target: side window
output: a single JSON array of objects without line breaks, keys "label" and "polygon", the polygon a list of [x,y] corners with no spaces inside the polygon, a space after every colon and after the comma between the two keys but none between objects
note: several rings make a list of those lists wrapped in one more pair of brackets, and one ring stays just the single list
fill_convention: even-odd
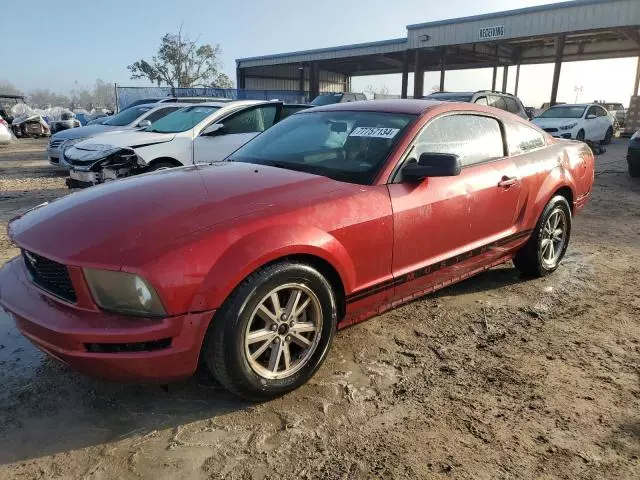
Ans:
[{"label": "side window", "polygon": [[495,95],[490,95],[489,98],[489,106],[490,106],[501,109],[502,110],[507,110],[507,106],[505,101],[503,97]]},{"label": "side window", "polygon": [[604,109],[600,107],[600,108],[597,109],[598,113],[598,116],[602,116],[604,117],[608,116],[608,112]]},{"label": "side window", "polygon": [[356,99],[354,94],[350,93],[344,93],[341,101],[342,103],[351,102],[355,101]]},{"label": "side window", "polygon": [[467,166],[487,160],[504,157],[504,150],[502,133],[498,121],[492,118],[478,115],[459,114],[442,117],[432,121],[419,135],[414,143],[416,159],[424,152],[439,153],[450,153],[458,155],[463,166]]},{"label": "side window", "polygon": [[504,100],[506,104],[507,110],[508,111],[512,113],[516,113],[516,115],[519,111],[519,107],[515,99],[511,97],[504,97]]},{"label": "side window", "polygon": [[510,155],[518,155],[532,151],[545,146],[546,142],[544,136],[534,128],[520,123],[505,123],[507,139]]},{"label": "side window", "polygon": [[355,100],[358,101],[362,101],[366,100],[366,96],[364,94],[360,93],[356,93],[355,96]]},{"label": "side window", "polygon": [[593,106],[587,110],[587,112],[585,118],[589,116],[589,115],[593,115],[598,116],[597,109],[597,107]]},{"label": "side window", "polygon": [[175,111],[179,109],[179,107],[170,107],[168,108],[162,108],[155,111],[148,115],[147,117],[143,118],[143,120],[148,120],[153,123],[154,122]]},{"label": "side window", "polygon": [[223,121],[225,128],[225,133],[232,134],[262,132],[269,128],[274,124],[277,107],[276,105],[268,105],[246,110],[238,113]]},{"label": "side window", "polygon": [[488,105],[487,97],[480,97],[476,99],[474,103],[482,105]]}]

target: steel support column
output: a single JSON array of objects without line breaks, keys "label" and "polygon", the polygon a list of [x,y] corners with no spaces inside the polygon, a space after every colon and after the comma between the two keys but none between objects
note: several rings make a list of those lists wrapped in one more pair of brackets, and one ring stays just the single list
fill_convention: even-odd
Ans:
[{"label": "steel support column", "polygon": [[520,63],[518,63],[516,67],[516,75],[515,80],[514,95],[517,96],[518,94],[519,81],[520,71]]},{"label": "steel support column", "polygon": [[311,62],[310,81],[310,100],[315,99],[319,95],[320,91],[320,70],[318,61]]},{"label": "steel support column", "polygon": [[304,65],[300,65],[298,68],[299,78],[299,86],[298,90],[303,97],[305,93],[305,69]]},{"label": "steel support column", "polygon": [[445,82],[446,64],[447,52],[446,47],[441,47],[440,58],[440,82],[439,89],[441,92],[444,91]]},{"label": "steel support column", "polygon": [[499,60],[498,54],[499,52],[499,48],[497,44],[495,46],[494,53],[495,57],[493,69],[492,86],[491,90],[494,91],[496,90],[497,76],[497,72]]},{"label": "steel support column", "polygon": [[409,63],[409,51],[405,50],[403,54],[403,65],[401,85],[401,98],[407,99],[408,94],[408,85]]},{"label": "steel support column", "polygon": [[414,93],[413,97],[418,99],[423,97],[424,77],[424,68],[422,64],[422,56],[420,50],[416,48],[414,59]]},{"label": "steel support column", "polygon": [[246,74],[245,69],[241,68],[238,67],[236,71],[236,80],[237,88],[240,89],[245,89],[246,87],[246,80],[245,82]]},{"label": "steel support column", "polygon": [[633,92],[634,96],[638,96],[640,87],[640,57],[638,57],[636,73],[634,88]]},{"label": "steel support column", "polygon": [[565,39],[565,34],[560,35],[556,36],[555,41],[555,49],[556,47],[554,70],[552,87],[550,101],[550,105],[555,105],[557,100],[557,95],[560,77],[561,67],[563,58],[563,54]]},{"label": "steel support column", "polygon": [[502,93],[506,93],[507,89],[508,71],[508,67],[506,64],[503,68],[502,88]]}]

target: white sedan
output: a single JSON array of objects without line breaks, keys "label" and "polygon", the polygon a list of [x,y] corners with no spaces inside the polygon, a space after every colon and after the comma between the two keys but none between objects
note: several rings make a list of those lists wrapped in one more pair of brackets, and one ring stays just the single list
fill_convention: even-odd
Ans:
[{"label": "white sedan", "polygon": [[587,140],[604,144],[609,144],[614,134],[614,118],[601,106],[597,104],[579,104],[571,105],[564,104],[551,107],[532,120],[532,122],[555,137],[568,139]]},{"label": "white sedan", "polygon": [[186,107],[168,115],[142,130],[101,134],[76,144],[65,150],[65,159],[71,166],[69,187],[87,186],[139,173],[180,166],[221,161],[241,146],[288,115],[308,106],[298,105],[286,105],[278,101],[235,101],[231,102],[208,102]]}]

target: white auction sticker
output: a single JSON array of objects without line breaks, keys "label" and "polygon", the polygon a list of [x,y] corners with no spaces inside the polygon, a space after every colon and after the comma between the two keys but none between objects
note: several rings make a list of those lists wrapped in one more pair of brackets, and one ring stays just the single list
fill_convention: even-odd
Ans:
[{"label": "white auction sticker", "polygon": [[401,130],[394,128],[372,127],[356,127],[350,134],[350,136],[359,137],[366,137],[385,138],[389,139],[394,137]]}]

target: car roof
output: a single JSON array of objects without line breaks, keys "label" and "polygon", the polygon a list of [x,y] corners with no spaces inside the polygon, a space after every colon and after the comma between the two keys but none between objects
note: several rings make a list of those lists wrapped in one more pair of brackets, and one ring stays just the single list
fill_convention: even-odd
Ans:
[{"label": "car roof", "polygon": [[194,104],[187,104],[190,106],[208,106],[225,107],[232,106],[236,107],[241,106],[248,106],[269,103],[276,103],[275,101],[257,100],[235,100],[231,101],[217,101],[205,102]]},{"label": "car roof", "polygon": [[[391,113],[420,114],[435,106],[445,103],[445,102],[434,100],[410,99],[387,99],[385,100],[371,100],[340,103],[314,107],[302,112],[304,114],[309,112],[328,111],[362,111]],[[450,101],[449,104],[454,104]]]}]

